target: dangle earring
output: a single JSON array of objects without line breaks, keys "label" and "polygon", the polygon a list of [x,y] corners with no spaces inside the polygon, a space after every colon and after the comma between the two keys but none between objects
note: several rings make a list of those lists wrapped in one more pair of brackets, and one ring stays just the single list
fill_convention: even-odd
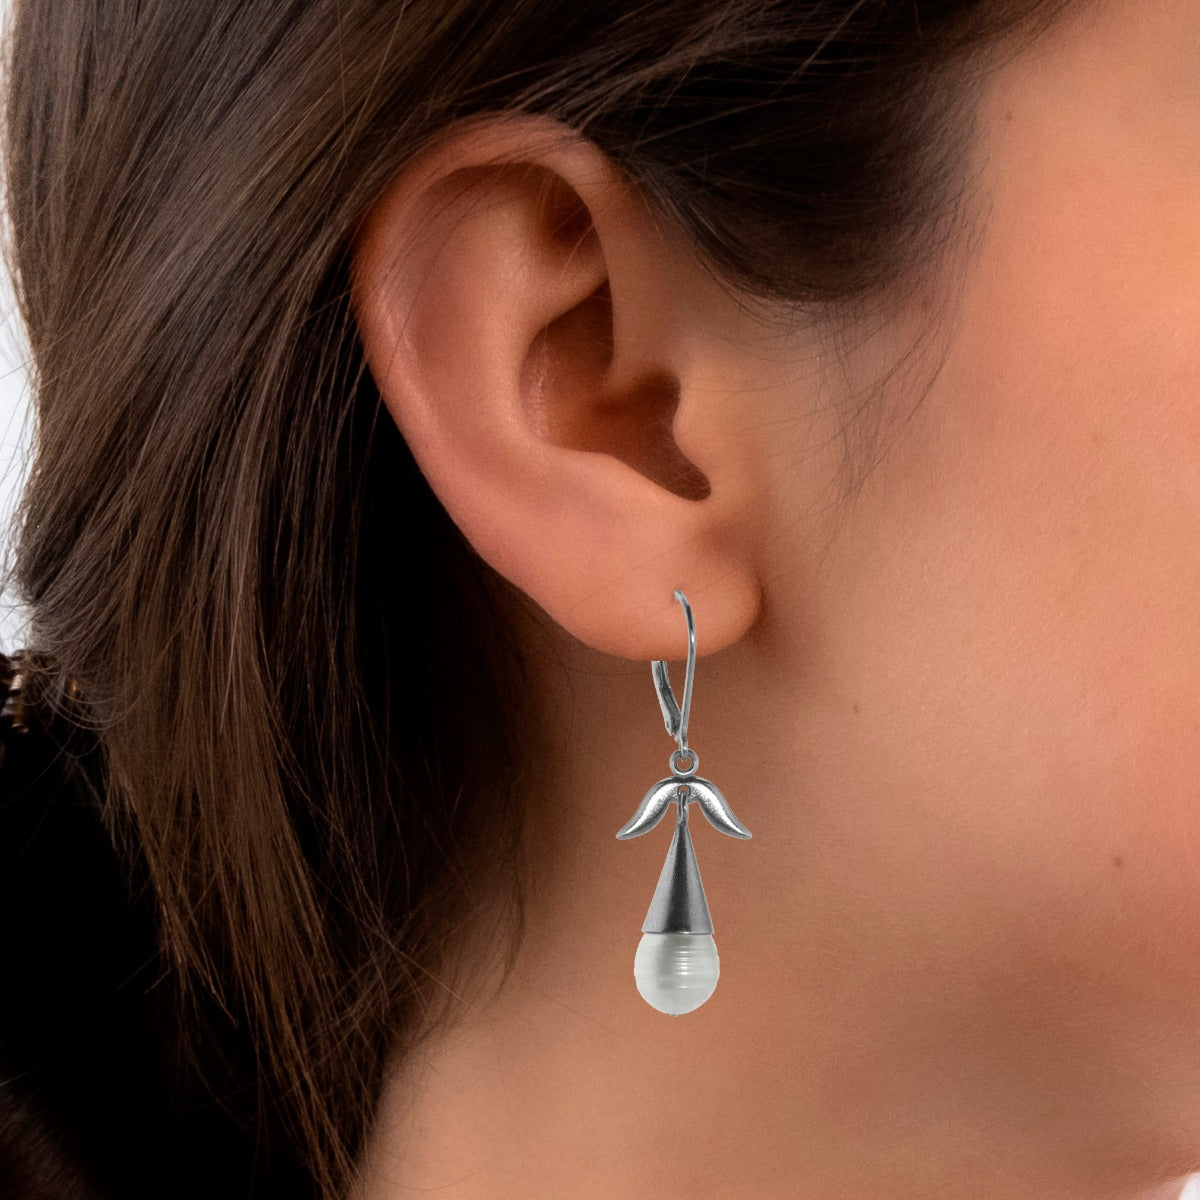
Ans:
[{"label": "dangle earring", "polygon": [[658,824],[674,800],[676,807],[676,827],[659,880],[642,928],[643,936],[634,955],[634,976],[639,993],[653,1008],[673,1016],[696,1010],[714,993],[719,974],[719,959],[712,935],[713,927],[688,826],[688,802],[696,801],[712,826],[726,835],[748,840],[752,835],[731,810],[723,794],[711,781],[695,776],[699,763],[697,753],[687,746],[687,729],[696,657],[695,627],[691,607],[680,588],[672,593],[684,609],[689,638],[682,711],[670,688],[666,660],[652,660],[652,675],[667,731],[679,743],[667,762],[673,775],[654,784],[646,793],[633,816],[615,836],[623,841],[646,833]]}]

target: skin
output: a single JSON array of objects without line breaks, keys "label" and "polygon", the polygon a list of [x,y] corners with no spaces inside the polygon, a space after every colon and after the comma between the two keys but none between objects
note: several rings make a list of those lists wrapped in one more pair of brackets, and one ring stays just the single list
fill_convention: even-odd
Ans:
[{"label": "skin", "polygon": [[[447,982],[460,1008],[450,1030],[392,1066],[362,1163],[364,1200],[432,1193],[449,1200],[706,1196],[784,1199],[1173,1200],[1200,1162],[1200,176],[1200,5],[1191,0],[1091,2],[987,79],[971,149],[974,233],[878,318],[839,332],[732,301],[594,149],[531,119],[458,127],[410,167],[381,200],[357,248],[355,307],[372,372],[431,484],[478,551],[537,604],[522,622],[548,743],[529,802],[527,931],[514,976],[497,997]],[[631,843],[614,839],[674,747],[663,728],[646,661],[667,657],[680,695],[687,644],[677,585],[695,611],[699,654],[688,742],[754,838],[737,842],[691,820],[723,971],[712,1000],[680,1019],[649,1009],[633,987],[633,953],[669,838],[669,824]],[[893,421],[862,489],[838,506],[839,412],[869,393]],[[682,453],[709,481],[705,499],[682,497],[662,481]],[[671,438],[654,435],[657,372],[679,382]],[[499,155],[539,172],[484,167],[448,209],[446,177]],[[556,237],[542,184],[585,217]],[[489,978],[483,935],[462,951]],[[612,308],[585,299],[607,281]]]}]

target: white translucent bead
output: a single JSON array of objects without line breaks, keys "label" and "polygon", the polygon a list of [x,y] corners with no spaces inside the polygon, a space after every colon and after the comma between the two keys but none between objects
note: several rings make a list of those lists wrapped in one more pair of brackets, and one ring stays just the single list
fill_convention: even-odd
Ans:
[{"label": "white translucent bead", "polygon": [[707,933],[669,932],[659,933],[648,932],[643,934],[635,955],[634,974],[639,993],[653,1008],[670,1015],[680,1015],[698,1008],[712,995],[718,980],[720,965],[716,945],[712,935]]}]

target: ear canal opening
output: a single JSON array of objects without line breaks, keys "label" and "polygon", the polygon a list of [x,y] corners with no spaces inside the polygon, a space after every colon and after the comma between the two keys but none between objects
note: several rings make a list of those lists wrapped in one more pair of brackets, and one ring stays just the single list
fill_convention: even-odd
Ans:
[{"label": "ear canal opening", "polygon": [[611,293],[607,279],[579,303],[547,324],[534,339],[523,381],[526,415],[541,437],[563,447],[611,454],[679,497],[696,501],[708,498],[712,486],[704,473],[681,452],[673,436],[673,424],[680,398],[678,381],[666,371],[651,372],[620,393],[608,392],[605,377],[613,357]]},{"label": "ear canal opening", "polygon": [[639,387],[643,397],[638,404],[647,414],[647,431],[656,430],[657,444],[648,437],[641,442],[647,451],[643,462],[638,467],[644,474],[683,499],[702,501],[711,494],[711,485],[707,477],[679,448],[673,434],[673,424],[680,398],[678,381],[666,372],[651,374]]}]

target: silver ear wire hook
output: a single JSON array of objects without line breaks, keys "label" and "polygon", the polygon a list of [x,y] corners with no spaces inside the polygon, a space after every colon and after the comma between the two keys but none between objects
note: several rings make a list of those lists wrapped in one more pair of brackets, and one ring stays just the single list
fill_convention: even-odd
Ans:
[{"label": "silver ear wire hook", "polygon": [[696,650],[695,626],[691,608],[683,592],[677,588],[673,594],[683,607],[688,631],[688,653],[685,677],[682,711],[677,703],[669,682],[667,660],[652,660],[651,664],[654,683],[668,734],[676,739],[682,754],[691,756],[687,743],[687,729],[695,668]]}]

